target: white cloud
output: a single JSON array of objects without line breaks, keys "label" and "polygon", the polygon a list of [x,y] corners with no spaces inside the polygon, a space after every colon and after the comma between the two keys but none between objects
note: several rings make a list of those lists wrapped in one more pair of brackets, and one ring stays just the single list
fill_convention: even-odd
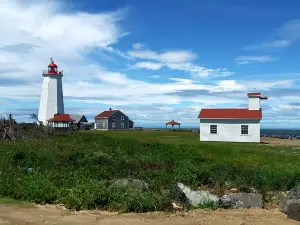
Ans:
[{"label": "white cloud", "polygon": [[248,50],[267,49],[265,48],[282,48],[290,46],[293,42],[292,40],[274,40],[276,41],[264,42],[260,44],[256,45],[245,46],[243,49],[247,51]]},{"label": "white cloud", "polygon": [[135,50],[139,50],[144,48],[144,45],[140,43],[136,43],[132,45]]},{"label": "white cloud", "polygon": [[241,56],[237,57],[234,59],[236,63],[241,65],[246,64],[258,63],[273,62],[278,61],[278,59],[276,58],[265,55],[261,56]]},{"label": "white cloud", "polygon": [[[118,21],[123,18],[123,12],[119,11],[111,13],[105,13],[93,14],[81,12],[73,13],[63,11],[65,5],[59,5],[55,2],[35,2],[35,4],[21,4],[21,1],[1,1],[0,14],[0,28],[1,32],[0,41],[0,70],[18,69],[19,71],[14,73],[9,77],[22,78],[31,79],[36,81],[40,80],[40,73],[44,64],[45,68],[51,56],[67,71],[71,72],[74,78],[82,75],[77,72],[82,70],[87,64],[85,55],[91,50],[95,48],[110,49],[109,47],[117,42],[125,34],[118,25]],[[9,75],[6,73],[0,73],[0,78]]]},{"label": "white cloud", "polygon": [[194,65],[188,62],[188,63],[177,64],[173,63],[166,64],[168,67],[174,70],[179,70],[189,72],[197,79],[198,78],[212,76],[228,76],[234,74],[226,69],[211,69],[200,66]]},{"label": "white cloud", "polygon": [[160,63],[150,62],[138,62],[133,66],[134,68],[143,69],[153,70],[157,70],[162,69],[160,68],[164,65]]},{"label": "white cloud", "polygon": [[279,38],[276,40],[261,43],[257,45],[253,45],[245,46],[243,49],[247,51],[248,50],[268,49],[269,48],[282,48],[287,47],[291,45],[300,39],[300,20],[292,20],[283,24],[283,26],[275,31],[275,36]]},{"label": "white cloud", "polygon": [[157,53],[153,51],[147,50],[136,50],[134,51],[129,51],[128,54],[129,55],[136,58],[141,59],[151,60],[158,61],[164,63],[182,63],[194,60],[197,56],[196,54],[190,51],[184,50],[173,51],[169,51],[161,53]]},{"label": "white cloud", "polygon": [[154,78],[156,79],[161,77],[160,76],[160,75],[153,75],[149,77]]},{"label": "white cloud", "polygon": [[[123,10],[109,13],[100,13],[70,12],[67,6],[56,1],[37,1],[33,4],[26,2],[0,0],[0,83],[0,97],[0,102],[13,101],[14,105],[5,104],[0,110],[8,111],[29,104],[37,110],[42,81],[41,71],[46,68],[50,57],[54,58],[60,69],[65,70],[63,80],[66,105],[75,105],[79,108],[77,112],[96,113],[100,111],[98,103],[114,106],[129,112],[131,117],[142,120],[145,115],[148,121],[167,121],[173,118],[184,123],[198,123],[197,116],[200,107],[210,107],[225,103],[232,104],[240,103],[240,96],[247,103],[246,92],[258,89],[265,90],[273,88],[288,87],[294,83],[290,80],[270,81],[242,81],[234,80],[212,81],[208,84],[197,82],[192,78],[215,76],[227,76],[232,73],[224,69],[210,69],[195,64],[196,54],[188,50],[176,50],[161,52],[156,52],[145,49],[144,45],[135,43],[133,51],[127,54],[115,48],[115,44],[119,42],[123,36],[129,34],[118,25],[124,14]],[[116,70],[106,68],[101,58],[94,59],[88,54],[96,50],[109,52],[127,60],[144,60],[136,63],[141,67],[151,69],[165,67],[178,71],[189,72],[194,76],[190,79],[184,79],[178,74],[166,82],[159,82],[159,79],[146,82],[133,77],[134,75],[122,73]],[[224,92],[235,91],[232,98],[196,94],[198,92],[220,95]],[[7,79],[26,82],[17,86],[13,84],[3,86],[3,79]],[[195,91],[195,96],[189,97],[177,95],[181,91]],[[164,107],[150,108],[155,104],[164,105]],[[139,105],[145,109],[134,109],[133,105]],[[152,78],[159,78],[159,75],[153,75]],[[188,105],[178,107],[182,103]],[[162,114],[161,110],[169,113]],[[94,109],[88,108],[87,104]]]},{"label": "white cloud", "polygon": [[131,68],[140,69],[154,70],[158,70],[162,68],[163,67],[167,67],[172,70],[176,70],[188,72],[192,74],[195,79],[208,77],[211,76],[228,76],[233,74],[233,72],[231,72],[226,69],[211,69],[200,66],[194,65],[193,64],[189,62],[185,63],[165,63],[146,61],[148,62],[138,62],[135,64],[131,66]]},{"label": "white cloud", "polygon": [[289,40],[298,40],[300,37],[300,20],[292,20],[287,22],[281,27],[281,28],[277,30],[277,34],[280,36],[285,38]]}]

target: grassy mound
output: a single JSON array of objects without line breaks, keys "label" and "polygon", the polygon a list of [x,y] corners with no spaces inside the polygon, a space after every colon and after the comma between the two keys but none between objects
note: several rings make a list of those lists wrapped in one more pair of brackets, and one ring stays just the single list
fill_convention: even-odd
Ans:
[{"label": "grassy mound", "polygon": [[[257,144],[219,143],[200,143],[198,135],[193,133],[149,132],[97,132],[89,131],[42,138],[35,140],[25,140],[13,142],[0,142],[0,196],[31,201],[38,203],[61,203],[72,209],[91,209],[98,208],[110,210],[141,212],[161,210],[167,209],[174,196],[173,189],[175,182],[181,182],[193,188],[197,188],[201,185],[210,185],[222,189],[229,182],[233,185],[241,188],[250,187],[256,188],[263,193],[267,190],[287,190],[295,186],[300,180],[299,151],[291,148],[262,146]],[[138,178],[150,184],[150,191],[144,192],[122,188],[109,187],[113,180],[121,178]],[[27,169],[32,167],[32,171]]]}]

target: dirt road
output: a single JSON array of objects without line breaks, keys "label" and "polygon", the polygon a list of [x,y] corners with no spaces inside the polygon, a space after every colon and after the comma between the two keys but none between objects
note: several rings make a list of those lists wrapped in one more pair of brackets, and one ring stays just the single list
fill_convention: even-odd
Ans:
[{"label": "dirt road", "polygon": [[22,205],[0,205],[0,225],[40,225],[44,224],[51,225],[97,225],[136,225],[140,224],[179,225],[251,225],[257,224],[264,225],[293,225],[299,224],[299,222],[287,219],[285,214],[280,213],[277,209],[269,210],[258,209],[238,210],[218,210],[214,211],[204,210],[197,210],[188,212],[182,215],[179,213],[173,214],[167,213],[123,214],[109,213],[97,211],[91,211],[71,212],[65,209],[60,209],[54,206]]},{"label": "dirt road", "polygon": [[274,138],[266,137],[262,137],[261,140],[261,142],[269,143],[271,145],[277,145],[294,146],[300,146],[300,140],[294,140],[284,139]]}]

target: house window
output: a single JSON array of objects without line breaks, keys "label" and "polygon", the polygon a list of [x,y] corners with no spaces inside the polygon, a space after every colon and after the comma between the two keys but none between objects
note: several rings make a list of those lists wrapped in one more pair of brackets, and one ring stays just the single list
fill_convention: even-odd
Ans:
[{"label": "house window", "polygon": [[121,120],[124,120],[124,116],[121,116]]},{"label": "house window", "polygon": [[113,115],[112,120],[115,120],[117,118],[114,116]]},{"label": "house window", "polygon": [[247,135],[248,133],[248,125],[241,125],[241,134],[243,135]]},{"label": "house window", "polygon": [[124,128],[124,123],[121,123],[121,128]]},{"label": "house window", "polygon": [[115,128],[115,123],[112,123],[112,127]]},{"label": "house window", "polygon": [[210,134],[217,134],[217,125],[210,125]]}]

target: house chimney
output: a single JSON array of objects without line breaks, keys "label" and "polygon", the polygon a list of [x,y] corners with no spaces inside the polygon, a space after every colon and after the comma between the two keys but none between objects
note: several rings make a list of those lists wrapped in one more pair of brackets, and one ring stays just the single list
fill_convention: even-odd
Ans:
[{"label": "house chimney", "polygon": [[112,111],[112,108],[109,108],[109,111]]},{"label": "house chimney", "polygon": [[260,100],[266,100],[269,98],[265,96],[263,97],[262,98],[261,93],[248,93],[248,110],[260,110]]}]

